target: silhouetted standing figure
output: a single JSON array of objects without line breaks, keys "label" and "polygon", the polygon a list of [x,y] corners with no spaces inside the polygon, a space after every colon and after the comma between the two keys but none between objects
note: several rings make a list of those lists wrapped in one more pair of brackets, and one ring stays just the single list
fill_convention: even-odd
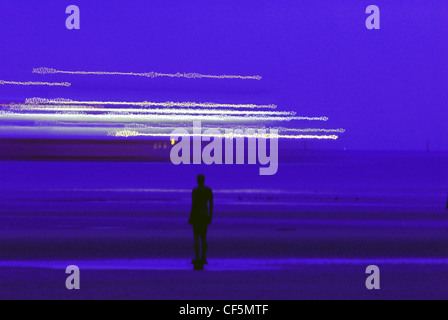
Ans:
[{"label": "silhouetted standing figure", "polygon": [[[194,259],[192,264],[199,262],[203,264],[207,264],[206,256],[207,250],[207,236],[208,226],[212,223],[213,209],[213,193],[211,189],[205,186],[205,175],[199,175],[197,179],[198,187],[193,190],[192,195],[192,207],[189,222],[193,226],[194,236],[195,261]],[[200,242],[202,242],[202,255],[200,259]]]}]

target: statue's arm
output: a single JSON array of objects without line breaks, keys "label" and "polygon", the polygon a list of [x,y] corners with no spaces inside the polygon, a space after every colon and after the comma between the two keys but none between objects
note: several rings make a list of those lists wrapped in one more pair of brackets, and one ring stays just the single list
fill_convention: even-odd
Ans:
[{"label": "statue's arm", "polygon": [[213,192],[211,189],[210,194],[211,192],[209,201],[210,207],[210,223],[212,222],[213,216],[213,211],[214,201],[213,196]]}]

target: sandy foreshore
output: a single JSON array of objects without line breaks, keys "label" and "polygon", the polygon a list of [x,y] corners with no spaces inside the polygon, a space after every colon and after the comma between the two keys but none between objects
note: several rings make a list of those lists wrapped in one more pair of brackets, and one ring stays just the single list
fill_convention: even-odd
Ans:
[{"label": "sandy foreshore", "polygon": [[[192,255],[191,230],[182,218],[50,216],[0,216],[0,298],[7,299],[211,299],[403,299],[448,298],[448,292],[445,285],[448,281],[448,218],[443,214],[408,214],[408,220],[401,215],[379,219],[383,214],[372,214],[371,219],[354,211],[332,219],[317,213],[312,220],[305,214],[302,219],[285,218],[281,219],[217,218],[210,229],[209,238],[210,245],[209,264],[204,272],[195,272],[189,263]],[[70,293],[65,287],[65,268],[71,264],[80,266],[82,277],[82,290]],[[380,291],[372,292],[365,289],[365,268],[372,264],[379,265],[382,274]]]}]

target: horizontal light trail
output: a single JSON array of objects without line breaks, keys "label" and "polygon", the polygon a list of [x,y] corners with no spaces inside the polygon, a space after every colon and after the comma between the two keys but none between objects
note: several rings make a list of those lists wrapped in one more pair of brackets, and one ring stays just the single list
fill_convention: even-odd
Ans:
[{"label": "horizontal light trail", "polygon": [[147,122],[145,121],[185,122],[198,120],[203,121],[230,122],[259,121],[287,122],[294,121],[328,121],[328,117],[283,117],[261,116],[240,116],[218,115],[180,115],[176,114],[168,115],[148,115],[144,114],[140,115],[112,114],[104,114],[100,115],[73,113],[68,112],[51,114],[19,113],[0,111],[0,118],[30,120],[54,120],[56,119],[60,121],[100,121],[123,122]]},{"label": "horizontal light trail", "polygon": [[71,85],[72,84],[67,82],[59,83],[39,82],[31,82],[33,81],[22,82],[12,81],[0,80],[0,85],[7,85],[26,86],[57,86],[70,87]]},{"label": "horizontal light trail", "polygon": [[[26,99],[25,103],[0,104],[4,107],[0,114],[0,120],[15,121],[17,126],[29,126],[30,120],[37,126],[45,126],[52,127],[63,126],[73,128],[56,130],[74,130],[79,133],[87,128],[109,131],[103,133],[115,137],[169,137],[173,134],[166,130],[172,131],[181,128],[189,129],[186,124],[195,121],[204,121],[204,128],[217,129],[223,131],[228,129],[253,130],[277,130],[276,137],[280,139],[290,139],[294,140],[305,139],[328,140],[338,140],[338,133],[344,133],[346,129],[293,128],[269,126],[267,129],[262,123],[269,122],[316,121],[329,121],[328,117],[313,117],[297,116],[296,111],[271,111],[258,109],[276,109],[277,105],[234,104],[185,102],[154,102],[92,101],[79,101],[63,98],[50,99],[34,97]],[[219,135],[210,135],[210,137],[233,138],[272,138],[270,134],[223,134]],[[197,135],[190,134],[184,136],[193,137]],[[238,108],[251,110],[234,110]]]},{"label": "horizontal light trail", "polygon": [[58,74],[81,75],[98,75],[102,76],[106,75],[119,76],[130,76],[152,78],[152,79],[161,77],[172,78],[200,79],[229,79],[252,80],[260,80],[263,78],[257,75],[255,76],[228,75],[207,75],[196,73],[177,73],[173,74],[167,73],[150,72],[146,73],[122,72],[115,72],[93,71],[67,71],[57,70],[53,68],[48,68],[43,67],[39,68],[34,68],[32,73],[45,75],[48,74]]},{"label": "horizontal light trail", "polygon": [[[116,132],[128,130],[131,131],[139,130],[163,132],[168,130],[172,131],[176,129],[189,129],[191,126],[180,124],[176,126],[159,124],[156,126],[141,124],[134,124],[124,123],[119,126],[121,124],[115,123],[97,123],[75,122],[60,122],[56,121],[52,122],[38,121],[34,123],[35,126],[56,128],[59,127],[86,129],[92,128],[93,129],[97,129],[112,130],[110,135],[115,136]],[[285,128],[277,127],[254,126],[250,127],[239,125],[224,127],[220,127],[212,125],[202,124],[202,127],[206,129],[214,129],[224,131],[228,129],[233,130],[258,130],[262,129],[269,130],[277,130],[280,132],[286,132]],[[298,129],[293,132],[320,133],[342,133],[346,131],[343,129],[330,129],[326,130],[309,128],[307,129]]]},{"label": "horizontal light trail", "polygon": [[193,108],[236,108],[259,109],[275,109],[278,107],[275,105],[266,105],[244,104],[228,104],[208,102],[204,103],[192,102],[151,102],[147,101],[139,102],[130,102],[108,101],[77,101],[65,99],[56,99],[34,98],[29,98],[24,102],[27,104],[55,104],[59,105],[63,104],[72,105],[100,105],[131,106],[150,107],[152,106],[157,107],[174,108],[172,107]]},{"label": "horizontal light trail", "polygon": [[91,112],[106,112],[129,113],[144,113],[148,114],[152,113],[171,114],[210,114],[217,115],[219,114],[224,115],[228,114],[243,115],[276,115],[295,116],[297,112],[289,111],[250,111],[230,110],[192,109],[145,109],[123,108],[92,108],[91,106],[69,105],[58,106],[56,105],[48,106],[50,105],[38,105],[24,104],[22,105],[16,105],[13,107],[20,111],[23,110],[60,111],[75,111],[82,112],[86,111]]},{"label": "horizontal light trail", "polygon": [[[347,131],[344,129],[329,129],[309,128],[301,129],[278,127],[254,126],[249,127],[242,125],[230,125],[226,127],[219,127],[212,125],[202,124],[202,127],[220,130],[233,129],[251,130],[249,129],[258,130],[262,129],[271,130],[277,130],[280,132],[292,132],[315,133],[344,133]],[[190,128],[191,126],[184,124],[180,124],[176,126],[159,124],[158,126],[144,124],[134,123],[124,123],[120,124],[127,129],[135,129],[158,130],[172,130],[180,128]],[[116,129],[119,123],[97,123],[75,122],[51,121],[42,121],[40,122],[36,122],[35,125],[42,126],[84,126],[87,124],[91,126],[107,126],[105,125],[114,126]]]},{"label": "horizontal light trail", "polygon": [[135,131],[125,130],[115,132],[114,136],[117,137],[170,137],[174,136],[183,137],[202,137],[221,138],[225,139],[244,138],[267,139],[275,138],[282,139],[292,139],[296,140],[303,139],[331,140],[337,140],[339,137],[334,135],[330,136],[304,135],[284,135],[268,133],[264,134],[254,133],[256,134],[242,134],[234,133],[212,134],[197,134],[191,133],[185,134],[175,133],[177,134],[169,133],[140,133]]},{"label": "horizontal light trail", "polygon": [[294,128],[289,128],[277,127],[276,129],[280,131],[291,132],[312,132],[331,133],[345,133],[346,131],[346,130],[341,128],[339,129],[328,129],[308,128],[304,129]]}]

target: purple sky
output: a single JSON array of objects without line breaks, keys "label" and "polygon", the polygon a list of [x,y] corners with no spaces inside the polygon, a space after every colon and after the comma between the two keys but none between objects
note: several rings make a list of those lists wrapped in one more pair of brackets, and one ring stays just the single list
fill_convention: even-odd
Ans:
[{"label": "purple sky", "polygon": [[[313,142],[309,145],[314,148],[409,150],[426,150],[428,140],[433,150],[448,150],[447,128],[448,74],[448,3],[442,0],[426,1],[410,0],[376,1],[348,0],[344,1],[314,0],[294,1],[290,0],[274,1],[256,0],[208,1],[137,0],[129,1],[42,0],[38,1],[1,0],[0,5],[0,80],[68,81],[73,83],[71,88],[29,88],[0,85],[0,101],[19,101],[29,97],[142,101],[188,101],[234,103],[277,104],[280,110],[294,110],[305,116],[327,116],[331,119],[319,127],[325,128],[344,128],[348,131],[336,142]],[[63,70],[143,72],[153,71],[166,73],[189,72],[213,74],[262,75],[263,81],[171,79],[155,79],[120,77],[95,77],[30,74],[34,67],[50,67]],[[81,30],[70,31],[65,28],[65,8],[73,3],[81,8]],[[365,26],[365,8],[373,3],[381,8],[381,30],[368,31]]]}]

